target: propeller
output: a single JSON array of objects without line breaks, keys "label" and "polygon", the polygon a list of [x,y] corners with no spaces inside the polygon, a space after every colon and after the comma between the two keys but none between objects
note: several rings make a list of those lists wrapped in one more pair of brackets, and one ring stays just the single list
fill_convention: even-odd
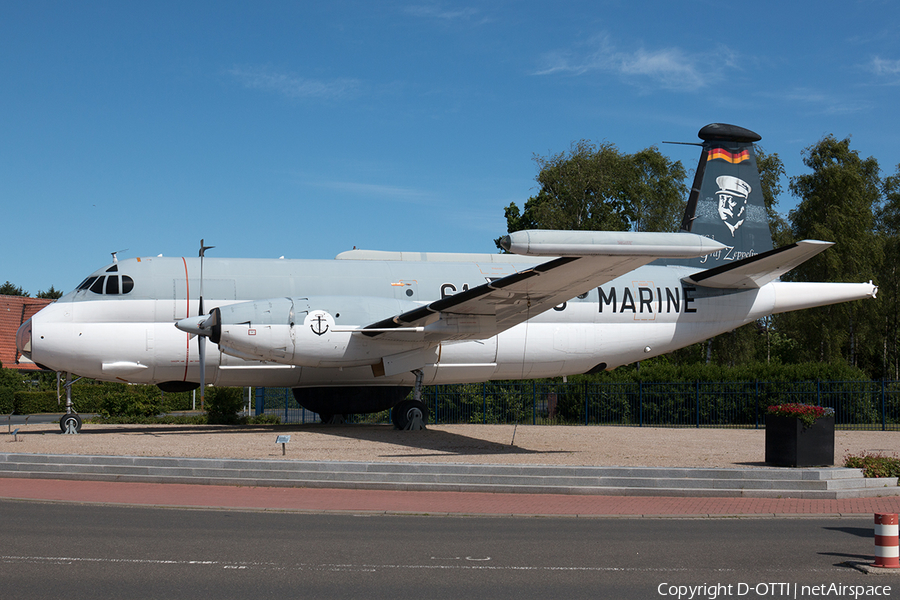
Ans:
[{"label": "propeller", "polygon": [[[198,347],[200,367],[201,410],[204,410],[205,390],[206,352],[206,338],[208,334],[198,336]],[[203,300],[203,287],[204,281],[203,270],[205,251],[214,248],[214,246],[204,246],[204,239],[201,239],[199,254],[200,262],[200,276],[199,307],[198,312],[201,317],[205,315]]]}]

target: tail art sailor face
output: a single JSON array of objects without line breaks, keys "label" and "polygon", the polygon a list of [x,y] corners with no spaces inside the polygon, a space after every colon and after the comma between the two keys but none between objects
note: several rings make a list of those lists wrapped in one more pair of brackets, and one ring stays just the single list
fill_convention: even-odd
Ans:
[{"label": "tail art sailor face", "polygon": [[718,215],[734,236],[736,231],[745,222],[747,207],[747,203],[751,188],[745,181],[733,176],[721,176],[716,178],[716,182],[720,189],[716,193],[718,201]]}]

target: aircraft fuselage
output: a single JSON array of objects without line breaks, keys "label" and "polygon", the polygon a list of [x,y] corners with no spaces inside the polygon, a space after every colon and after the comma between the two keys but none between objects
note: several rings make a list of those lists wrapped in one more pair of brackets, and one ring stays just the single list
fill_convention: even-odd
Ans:
[{"label": "aircraft fuselage", "polygon": [[[497,255],[456,255],[453,260],[270,260],[205,258],[203,287],[205,310],[266,298],[291,303],[296,314],[273,314],[272,321],[283,326],[293,348],[278,355],[229,354],[213,348],[207,360],[206,382],[226,386],[274,386],[387,385],[410,384],[414,377],[407,371],[379,376],[371,367],[381,358],[406,351],[402,342],[367,340],[351,330],[519,271],[536,260]],[[607,369],[667,352],[748,323],[775,310],[775,285],[742,291],[707,288],[681,281],[696,268],[647,265],[489,338],[438,342],[426,348],[425,384],[458,383],[500,379],[537,378],[583,373],[605,363]],[[200,289],[199,258],[156,258],[126,259],[96,272],[79,288],[43,310],[31,321],[31,358],[54,370],[71,372],[102,380],[150,383],[200,380],[197,344],[191,335],[175,328],[176,321],[198,314]],[[260,339],[266,334],[259,327],[246,337]],[[96,283],[101,278],[117,278],[119,282]],[[134,284],[125,294],[124,276]],[[311,314],[314,322],[302,323]]]}]

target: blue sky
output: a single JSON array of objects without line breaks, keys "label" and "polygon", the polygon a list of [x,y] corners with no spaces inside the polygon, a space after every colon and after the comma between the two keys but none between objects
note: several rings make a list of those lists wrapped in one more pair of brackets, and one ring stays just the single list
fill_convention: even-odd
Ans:
[{"label": "blue sky", "polygon": [[[4,227],[0,242],[0,276],[34,294],[51,286],[68,291],[120,249],[120,256],[196,255],[201,237],[216,247],[209,255],[236,257],[328,258],[353,247],[388,250],[494,252],[493,238],[505,233],[504,207],[536,193],[534,156],[566,151],[575,140],[609,141],[628,153],[653,145],[693,170],[699,149],[661,144],[665,140],[697,142],[696,132],[711,121],[738,124],[760,133],[764,150],[779,153],[790,176],[805,173],[800,152],[828,134],[847,138],[861,155],[877,157],[885,175],[894,173],[900,160],[898,140],[900,73],[900,5],[893,1],[733,2],[532,1],[456,2],[43,2],[0,2],[0,189]],[[797,201],[786,191],[779,208],[786,213]]]}]

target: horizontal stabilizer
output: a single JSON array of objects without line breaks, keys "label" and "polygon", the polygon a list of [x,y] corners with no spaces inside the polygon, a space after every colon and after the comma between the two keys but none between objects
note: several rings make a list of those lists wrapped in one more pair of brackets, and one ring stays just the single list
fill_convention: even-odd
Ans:
[{"label": "horizontal stabilizer", "polygon": [[775,279],[830,247],[834,243],[815,240],[806,240],[727,264],[696,273],[684,279],[706,287],[737,289],[759,288]]}]

